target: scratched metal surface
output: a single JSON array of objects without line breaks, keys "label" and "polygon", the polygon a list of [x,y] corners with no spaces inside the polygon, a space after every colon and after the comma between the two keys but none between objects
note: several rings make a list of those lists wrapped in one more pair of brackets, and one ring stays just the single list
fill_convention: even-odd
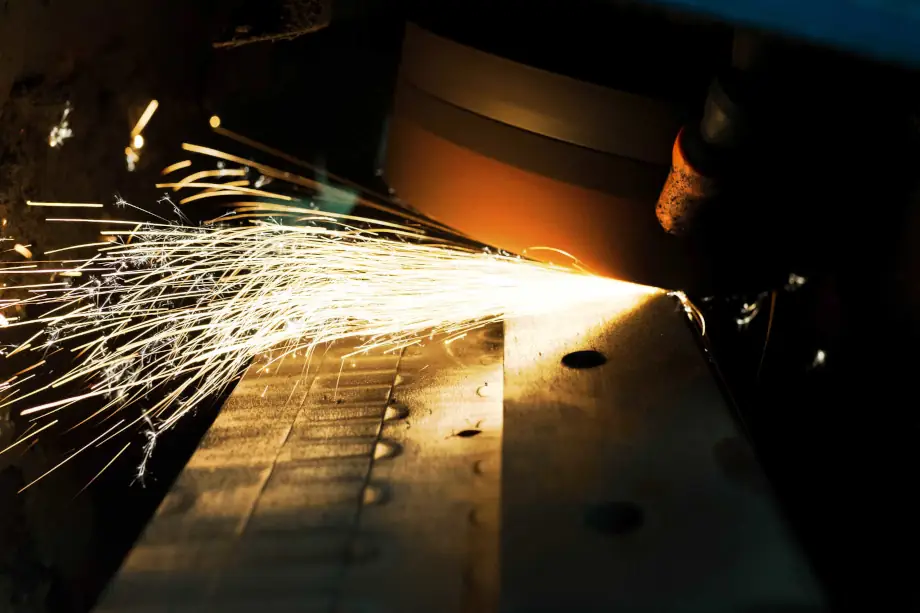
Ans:
[{"label": "scratched metal surface", "polygon": [[445,345],[437,339],[423,347],[411,347],[396,355],[378,353],[341,360],[348,347],[335,347],[310,361],[289,359],[266,374],[255,365],[242,380],[96,608],[101,612],[221,611],[312,612],[494,611],[497,595],[499,488],[502,385],[500,326],[492,326]]}]

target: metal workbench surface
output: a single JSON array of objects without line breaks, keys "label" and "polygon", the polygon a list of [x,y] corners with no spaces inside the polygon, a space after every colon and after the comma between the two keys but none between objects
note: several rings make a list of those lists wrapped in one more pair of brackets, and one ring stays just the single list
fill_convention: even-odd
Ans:
[{"label": "metal workbench surface", "polygon": [[438,340],[394,354],[368,354],[342,360],[347,347],[334,347],[308,362],[290,359],[265,371],[258,361],[245,376],[102,599],[98,611],[485,612],[703,611],[822,610],[822,598],[806,562],[787,532],[749,447],[738,429],[677,302],[660,293],[651,298],[582,306],[564,313],[512,321],[484,328],[447,344]]}]

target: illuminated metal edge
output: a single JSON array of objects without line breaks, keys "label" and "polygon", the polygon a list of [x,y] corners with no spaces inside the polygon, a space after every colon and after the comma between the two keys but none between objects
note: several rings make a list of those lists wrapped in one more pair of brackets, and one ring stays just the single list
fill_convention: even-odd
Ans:
[{"label": "illuminated metal edge", "polygon": [[304,360],[286,359],[278,371],[260,374],[258,361],[241,381],[95,609],[101,612],[171,612],[194,611],[247,612],[494,611],[497,599],[501,405],[501,327],[491,326],[446,345],[436,339],[424,348],[411,347],[397,355],[369,354],[341,362],[346,347],[336,347],[306,364]]},{"label": "illuminated metal edge", "polygon": [[413,23],[407,23],[399,77],[420,90],[448,104],[498,122],[573,145],[666,167],[670,162],[673,140],[681,126],[678,111],[660,100],[603,87],[508,60],[436,35]]},{"label": "illuminated metal edge", "polygon": [[[501,612],[581,613],[600,611],[705,611],[709,612],[823,610],[823,596],[804,557],[781,518],[762,473],[725,400],[678,302],[661,294],[633,310],[606,303],[585,306],[567,313],[510,321],[506,325],[504,359],[504,427],[502,449]],[[560,362],[569,352],[594,349],[607,357],[605,365],[573,370]]]}]

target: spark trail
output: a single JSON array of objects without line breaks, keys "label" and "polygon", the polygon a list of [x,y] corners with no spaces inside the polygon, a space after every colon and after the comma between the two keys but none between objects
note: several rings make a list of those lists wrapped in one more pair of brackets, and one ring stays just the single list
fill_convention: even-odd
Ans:
[{"label": "spark trail", "polygon": [[[84,220],[106,226],[101,233],[117,241],[79,245],[83,258],[32,270],[10,265],[0,270],[0,274],[58,275],[47,284],[33,280],[20,304],[45,314],[21,321],[9,317],[5,327],[27,326],[36,332],[7,355],[30,352],[39,360],[48,353],[67,347],[75,358],[66,370],[50,377],[28,379],[24,370],[0,383],[0,410],[15,409],[49,429],[61,410],[92,406],[81,423],[103,423],[107,429],[100,445],[126,432],[144,430],[148,448],[181,418],[237,380],[256,356],[271,352],[273,363],[295,354],[309,358],[319,347],[347,339],[359,339],[357,352],[381,348],[393,351],[441,334],[449,340],[495,320],[555,310],[583,300],[633,298],[657,291],[435,236],[416,225],[313,210],[289,203],[291,197],[277,196],[283,202],[236,202],[234,214],[206,227],[163,223],[125,224],[102,220]],[[236,192],[237,197],[250,198],[245,188]]]}]

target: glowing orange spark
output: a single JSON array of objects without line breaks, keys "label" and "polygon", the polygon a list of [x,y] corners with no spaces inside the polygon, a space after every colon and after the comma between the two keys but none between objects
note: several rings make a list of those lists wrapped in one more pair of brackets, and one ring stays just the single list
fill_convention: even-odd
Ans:
[{"label": "glowing orange spark", "polygon": [[[28,440],[24,434],[21,438],[8,446],[1,451],[0,450],[0,454],[3,454],[15,447]],[[58,423],[57,419],[46,424],[37,430],[32,434],[30,438],[34,438],[34,436]]]},{"label": "glowing orange spark", "polygon": [[157,100],[154,99],[149,102],[147,107],[138,120],[131,132],[131,138],[134,139],[139,136],[155,113],[159,105]]},{"label": "glowing orange spark", "polygon": [[88,482],[79,490],[75,496],[75,498],[85,491],[95,481],[127,450],[131,443],[129,442],[123,446],[121,450],[117,452],[103,468]]},{"label": "glowing orange spark", "polygon": [[161,171],[161,175],[166,175],[178,170],[190,167],[192,164],[191,160],[185,160],[173,164],[168,166]]}]

